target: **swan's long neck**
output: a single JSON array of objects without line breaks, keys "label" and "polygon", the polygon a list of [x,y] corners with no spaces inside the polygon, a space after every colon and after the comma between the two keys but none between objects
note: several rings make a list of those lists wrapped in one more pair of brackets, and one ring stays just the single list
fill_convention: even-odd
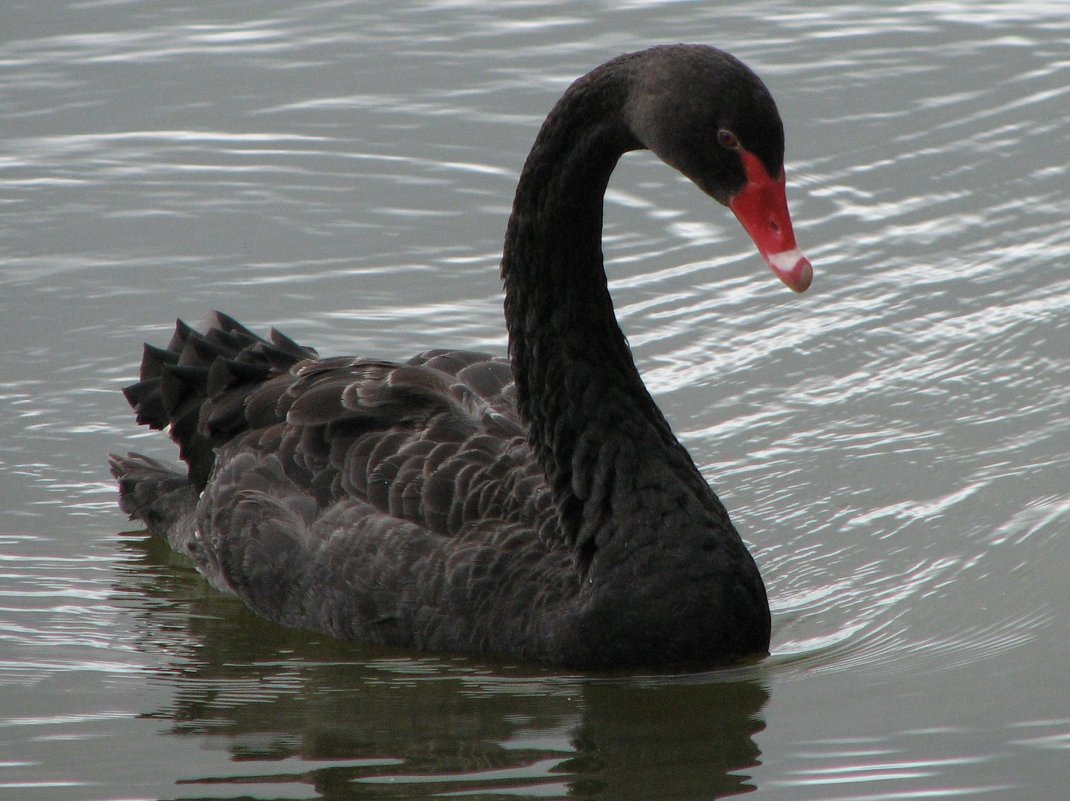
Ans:
[{"label": "swan's long neck", "polygon": [[724,511],[675,437],[642,382],[615,316],[607,285],[601,249],[603,197],[612,171],[623,152],[641,147],[622,119],[627,73],[596,72],[572,86],[546,120],[523,170],[508,228],[502,265],[507,323],[521,414],[530,425],[531,441],[552,486],[563,530],[585,562],[623,528],[671,529],[674,517],[722,515]]}]

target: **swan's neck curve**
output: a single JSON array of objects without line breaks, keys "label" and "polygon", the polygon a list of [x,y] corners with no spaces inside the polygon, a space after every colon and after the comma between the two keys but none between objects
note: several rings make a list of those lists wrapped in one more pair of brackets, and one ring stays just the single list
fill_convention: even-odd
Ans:
[{"label": "swan's neck curve", "polygon": [[585,564],[624,528],[633,546],[638,528],[643,538],[694,526],[696,520],[730,526],[723,509],[672,432],[643,383],[615,317],[604,268],[601,247],[604,193],[615,165],[623,153],[642,147],[623,119],[629,76],[626,63],[612,63],[573,84],[548,117],[522,171],[506,238],[502,265],[509,342],[521,414],[530,425],[530,440],[545,471],[556,502],[562,530]]}]

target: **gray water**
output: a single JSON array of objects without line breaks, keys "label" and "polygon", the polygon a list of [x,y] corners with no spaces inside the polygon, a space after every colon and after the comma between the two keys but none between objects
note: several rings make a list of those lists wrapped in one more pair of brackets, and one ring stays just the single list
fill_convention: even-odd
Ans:
[{"label": "gray water", "polygon": [[[747,791],[762,799],[1066,798],[1070,759],[1070,310],[1070,3],[838,3],[532,2],[25,2],[6,0],[0,21],[0,797],[30,801],[118,799],[505,798],[710,799]],[[680,39],[729,48],[761,72],[777,98],[787,127],[789,191],[798,237],[817,270],[812,290],[796,298],[770,276],[729,214],[648,154],[626,157],[606,199],[606,253],[616,305],[645,378],[682,439],[728,506],[763,570],[774,607],[773,656],[756,667],[694,675],[595,677],[340,643],[267,624],[211,590],[182,562],[124,521],[103,461],[109,449],[172,455],[165,438],[139,432],[117,388],[135,376],[142,340],[165,341],[176,315],[195,321],[219,307],[261,330],[272,324],[321,351],[401,358],[438,344],[505,350],[496,262],[516,176],[543,115],[571,79],[616,53]]]}]

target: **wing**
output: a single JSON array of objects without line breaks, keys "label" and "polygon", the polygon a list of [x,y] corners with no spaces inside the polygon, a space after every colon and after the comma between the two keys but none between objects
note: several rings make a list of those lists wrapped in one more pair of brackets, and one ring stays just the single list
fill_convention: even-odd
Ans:
[{"label": "wing", "polygon": [[351,638],[432,648],[511,652],[540,658],[547,639],[536,630],[549,625],[580,586],[571,553],[560,537],[555,510],[517,414],[510,365],[499,357],[460,351],[429,351],[404,364],[355,358],[323,359],[274,331],[264,340],[224,315],[215,314],[203,334],[180,322],[167,349],[146,346],[140,381],[124,390],[142,423],[169,430],[189,468],[186,478],[156,461],[134,455],[112,458],[112,472],[119,480],[123,507],[192,558],[200,571],[220,588],[235,591],[258,613],[282,623]]},{"label": "wing", "polygon": [[[556,546],[554,516],[541,470],[533,459],[515,404],[515,390],[508,361],[488,354],[445,350],[428,351],[403,364],[359,358],[318,359],[314,352],[273,331],[269,340],[262,339],[227,316],[215,313],[203,334],[180,322],[166,350],[146,346],[140,382],[125,390],[141,421],[159,429],[168,425],[188,466],[190,482],[201,492],[238,455],[273,456],[289,480],[312,498],[315,517],[349,506],[410,523],[439,535],[456,536],[469,526],[499,523],[529,528],[548,546]],[[241,475],[228,470],[227,477],[242,491]]]}]

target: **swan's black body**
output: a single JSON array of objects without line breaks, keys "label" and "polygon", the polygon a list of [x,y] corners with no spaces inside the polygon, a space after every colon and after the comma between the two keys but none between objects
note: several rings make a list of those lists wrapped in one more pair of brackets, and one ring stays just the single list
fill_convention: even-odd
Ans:
[{"label": "swan's black body", "polygon": [[612,169],[623,152],[648,146],[724,203],[747,181],[739,154],[717,144],[717,131],[730,128],[774,177],[782,173],[783,133],[774,105],[761,82],[739,62],[709,47],[672,46],[624,56],[598,68],[569,89],[543,125],[520,179],[502,260],[511,361],[482,354],[433,350],[402,365],[366,359],[322,359],[275,333],[268,343],[224,315],[215,314],[202,335],[181,324],[167,349],[146,348],[140,382],[125,390],[142,424],[170,429],[189,468],[183,473],[142,456],[112,457],[123,509],[192,557],[201,573],[269,619],[342,637],[437,650],[473,652],[581,668],[710,664],[768,651],[770,623],[766,593],[758,570],[724,510],[646,391],[614,316],[601,257],[602,198]]}]

